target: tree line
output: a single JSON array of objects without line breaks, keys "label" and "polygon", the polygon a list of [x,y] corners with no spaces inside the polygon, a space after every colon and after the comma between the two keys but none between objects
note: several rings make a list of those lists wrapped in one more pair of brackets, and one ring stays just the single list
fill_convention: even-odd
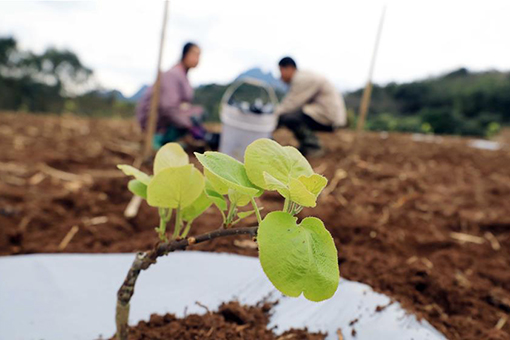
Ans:
[{"label": "tree line", "polygon": [[[498,132],[501,126],[510,125],[510,72],[491,71],[475,72],[462,68],[443,75],[413,82],[399,84],[391,83],[384,86],[374,85],[367,124],[368,129],[378,131],[395,131],[484,136],[490,136]],[[107,91],[99,89],[83,90],[91,87],[92,70],[84,65],[73,51],[50,48],[39,54],[19,49],[14,37],[0,38],[0,110],[61,114],[67,112],[91,116],[108,116],[117,115],[129,117],[134,115],[136,103],[126,101],[118,91]],[[204,106],[209,114],[209,120],[218,121],[221,99],[228,86],[224,85],[210,84],[196,88],[195,103]],[[356,118],[362,93],[362,89],[344,94],[350,117],[351,126],[355,125]],[[248,86],[239,91],[239,95],[247,100],[260,97],[259,89]],[[284,94],[278,93],[279,98]]]},{"label": "tree line", "polygon": [[114,91],[105,91],[98,89],[88,90],[93,73],[91,69],[82,64],[78,56],[72,51],[50,47],[40,54],[21,50],[14,37],[0,37],[0,109],[7,111],[19,111],[41,113],[52,113],[59,114],[67,112],[91,116],[126,115],[131,115],[134,109],[134,104],[119,100]]}]

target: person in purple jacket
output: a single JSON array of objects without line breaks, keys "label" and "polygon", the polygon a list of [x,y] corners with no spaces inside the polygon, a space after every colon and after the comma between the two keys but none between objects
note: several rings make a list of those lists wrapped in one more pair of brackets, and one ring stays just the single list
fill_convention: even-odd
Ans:
[{"label": "person in purple jacket", "polygon": [[[191,104],[194,94],[194,90],[190,84],[187,75],[189,70],[197,66],[200,58],[200,47],[193,42],[189,42],[184,45],[180,62],[170,69],[161,75],[160,99],[159,101],[157,126],[153,144],[156,149],[169,142],[175,141],[189,133],[196,139],[205,141],[212,148],[217,148],[219,140],[219,135],[207,132],[204,127],[200,123],[204,115],[204,111],[202,107]],[[137,119],[144,131],[147,126],[153,91],[152,85],[146,91],[140,101],[137,108]]]}]

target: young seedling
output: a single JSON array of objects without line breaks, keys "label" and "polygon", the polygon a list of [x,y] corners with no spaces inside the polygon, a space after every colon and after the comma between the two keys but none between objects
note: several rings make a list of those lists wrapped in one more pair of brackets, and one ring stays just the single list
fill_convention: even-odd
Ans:
[{"label": "young seedling", "polygon": [[[139,273],[149,268],[160,257],[177,250],[184,250],[190,245],[208,241],[216,238],[244,234],[253,236],[257,240],[261,265],[267,277],[279,291],[288,296],[297,297],[302,294],[311,301],[323,301],[333,296],[337,289],[339,281],[339,270],[337,262],[337,252],[333,239],[320,219],[308,216],[299,223],[296,215],[305,207],[315,207],[318,196],[327,184],[327,179],[315,173],[308,162],[297,149],[289,146],[284,147],[269,139],[259,139],[248,146],[245,153],[245,164],[219,152],[207,152],[195,155],[205,170],[203,174],[189,162],[188,156],[177,143],[167,144],[157,152],[152,177],[128,165],[117,166],[127,175],[135,177],[127,184],[130,191],[146,200],[149,205],[159,209],[160,223],[156,230],[160,242],[151,251],[138,253],[117,295],[116,323],[118,340],[127,340],[128,334],[129,305]],[[212,232],[194,237],[188,237],[193,221],[213,204],[218,208],[223,218],[222,226]],[[285,199],[282,211],[269,212],[263,219],[255,199],[266,190],[278,191]],[[250,214],[256,214],[258,226],[250,227],[233,227]],[[252,204],[252,210],[239,212],[239,208]],[[166,230],[173,214],[174,220],[173,230]]]}]

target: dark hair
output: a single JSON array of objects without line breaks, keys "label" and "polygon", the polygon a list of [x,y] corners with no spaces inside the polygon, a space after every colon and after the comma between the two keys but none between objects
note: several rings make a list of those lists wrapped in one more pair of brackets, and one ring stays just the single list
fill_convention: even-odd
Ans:
[{"label": "dark hair", "polygon": [[292,58],[287,56],[288,57],[285,57],[280,60],[278,65],[281,67],[288,67],[290,66],[297,69],[297,67],[296,63]]},{"label": "dark hair", "polygon": [[181,60],[184,60],[189,51],[194,47],[198,47],[199,46],[195,43],[191,42],[187,42],[184,46],[182,51],[182,55]]}]

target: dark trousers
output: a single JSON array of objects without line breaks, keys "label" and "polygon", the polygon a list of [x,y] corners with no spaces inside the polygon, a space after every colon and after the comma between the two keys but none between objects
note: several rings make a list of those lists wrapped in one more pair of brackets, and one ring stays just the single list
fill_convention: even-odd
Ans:
[{"label": "dark trousers", "polygon": [[299,150],[306,155],[307,151],[321,149],[321,145],[319,140],[313,131],[320,131],[331,132],[335,129],[331,126],[321,124],[302,112],[298,112],[294,113],[284,114],[279,117],[278,127],[285,127],[292,131],[299,143]]}]

